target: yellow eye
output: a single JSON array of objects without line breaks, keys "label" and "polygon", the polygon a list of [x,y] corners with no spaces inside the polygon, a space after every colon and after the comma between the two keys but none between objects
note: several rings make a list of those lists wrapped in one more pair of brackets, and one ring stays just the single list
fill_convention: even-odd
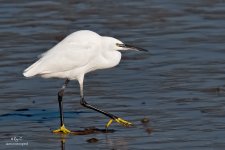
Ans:
[{"label": "yellow eye", "polygon": [[125,45],[124,44],[116,43],[116,46],[121,47],[125,47]]}]

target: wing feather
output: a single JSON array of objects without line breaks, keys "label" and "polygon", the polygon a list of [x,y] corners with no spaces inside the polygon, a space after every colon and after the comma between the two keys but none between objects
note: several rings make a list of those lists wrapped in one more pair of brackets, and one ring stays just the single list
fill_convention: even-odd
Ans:
[{"label": "wing feather", "polygon": [[82,30],[73,33],[68,36],[63,40],[60,42],[55,46],[46,52],[42,54],[40,59],[25,70],[23,74],[27,77],[44,74],[62,72],[67,71],[81,67],[82,67],[88,64],[97,55],[101,41],[100,37],[97,33],[90,31],[86,30]]},{"label": "wing feather", "polygon": [[[89,39],[84,40],[84,38],[77,38],[72,35],[70,35],[51,49],[48,51],[42,54],[40,59],[35,63],[29,67],[24,71],[24,75],[27,76],[32,76],[36,75],[60,72],[68,71],[73,69],[87,65],[96,55],[97,52],[98,54],[98,46],[99,46],[95,40],[87,40]],[[77,36],[79,35],[74,35]],[[97,37],[96,40],[98,39]]]},{"label": "wing feather", "polygon": [[88,46],[75,43],[67,43],[65,48],[62,43],[62,45],[56,47],[45,54],[44,55],[40,60],[40,63],[39,68],[41,72],[39,73],[49,73],[62,72],[74,69],[75,68],[81,67],[85,65],[94,57],[93,52],[95,49],[94,47],[88,44]]}]

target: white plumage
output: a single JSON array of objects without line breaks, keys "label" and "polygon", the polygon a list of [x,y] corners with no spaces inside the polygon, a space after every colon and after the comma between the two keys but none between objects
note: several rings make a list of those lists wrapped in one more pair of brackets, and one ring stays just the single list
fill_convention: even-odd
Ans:
[{"label": "white plumage", "polygon": [[[42,54],[40,59],[29,67],[24,71],[24,76],[31,77],[37,75],[48,78],[50,77],[67,78],[72,80],[77,79],[81,76],[88,72],[98,69],[109,68],[114,66],[118,64],[121,58],[121,53],[113,49],[108,51],[108,45],[106,44],[113,45],[110,44],[111,40],[115,43],[122,43],[122,42],[113,38],[101,36],[94,32],[86,30],[81,30],[83,31],[78,31],[71,34],[55,46],[46,52]],[[112,48],[117,46],[115,44]],[[117,48],[123,50],[121,48]]]},{"label": "white plumage", "polygon": [[25,69],[23,75],[26,77],[32,77],[37,75],[46,78],[56,77],[57,78],[65,78],[66,80],[64,85],[58,93],[58,97],[60,112],[61,125],[60,129],[53,131],[56,132],[60,132],[69,133],[70,131],[65,128],[63,118],[63,110],[62,99],[64,91],[66,87],[70,80],[78,80],[80,87],[81,105],[99,112],[107,116],[111,119],[106,126],[107,127],[114,121],[125,126],[130,126],[131,123],[115,116],[107,112],[101,110],[89,104],[84,100],[83,89],[83,85],[84,75],[89,72],[94,70],[101,69],[110,68],[116,66],[120,62],[121,58],[121,53],[117,50],[127,50],[131,49],[136,50],[146,51],[146,50],[122,43],[122,42],[116,39],[111,37],[101,36],[94,32],[87,30],[82,30],[73,33],[68,36],[51,49],[41,55],[40,59],[29,67]]}]

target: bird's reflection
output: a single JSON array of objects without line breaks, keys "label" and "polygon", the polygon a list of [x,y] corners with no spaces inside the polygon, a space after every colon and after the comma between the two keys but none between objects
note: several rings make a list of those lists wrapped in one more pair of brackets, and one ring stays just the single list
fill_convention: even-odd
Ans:
[{"label": "bird's reflection", "polygon": [[[70,131],[72,132],[68,134],[60,133],[54,133],[60,135],[60,142],[61,150],[65,150],[66,144],[66,140],[67,140],[69,136],[77,135],[81,135],[98,134],[105,134],[105,141],[107,145],[113,149],[117,149],[118,147],[124,149],[128,149],[128,147],[127,147],[132,140],[132,139],[127,138],[123,137],[114,139],[109,138],[107,133],[113,133],[117,130],[110,129],[106,130],[107,129],[100,129],[93,127],[88,127],[90,128],[85,128],[82,130]],[[139,129],[143,130],[147,133],[150,134],[153,132],[153,128],[150,126],[149,121],[145,121],[148,119],[144,118],[141,122],[143,126],[134,127],[139,130]],[[94,143],[98,141],[98,139],[94,138],[92,138],[87,140],[88,143]]]},{"label": "bird's reflection", "polygon": [[65,150],[65,141],[67,141],[63,138],[61,138],[61,150]]},{"label": "bird's reflection", "polygon": [[85,135],[92,134],[107,133],[112,133],[116,131],[112,129],[106,129],[108,130],[104,129],[100,129],[93,127],[89,128],[86,128],[82,130],[71,131],[69,134],[60,133],[56,133],[54,134],[59,134],[60,136],[60,142],[61,150],[65,150],[65,146],[67,137],[70,135]]}]

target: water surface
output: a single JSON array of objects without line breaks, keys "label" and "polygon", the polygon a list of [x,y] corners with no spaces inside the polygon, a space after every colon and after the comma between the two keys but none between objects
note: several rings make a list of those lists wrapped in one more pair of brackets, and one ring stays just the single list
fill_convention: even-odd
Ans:
[{"label": "water surface", "polygon": [[[225,4],[223,0],[174,1],[168,0],[121,0],[107,1],[101,0],[95,1],[89,0],[83,1],[79,0],[55,1],[51,0],[35,1],[22,0],[19,2],[10,0],[0,2],[0,81],[1,85],[0,100],[1,147],[5,149],[116,149],[153,149],[157,150],[168,149],[199,149],[223,149],[225,145],[225,100],[225,86],[224,82],[225,76],[225,53],[224,49],[225,33]],[[56,79],[43,79],[39,78],[25,79],[22,75],[23,70],[38,58],[36,57],[53,46],[68,34],[81,29],[89,29],[101,34],[115,37],[125,42],[148,49],[151,53],[131,52],[124,53],[120,65],[115,68],[93,72],[87,75],[85,81],[85,94],[88,102],[115,114],[134,123],[135,127],[125,128],[114,123],[111,127],[115,132],[106,134],[102,133],[75,136],[52,134],[51,130],[58,128],[59,124],[58,104],[56,94],[64,81]],[[82,107],[79,103],[79,88],[77,82],[73,81],[69,85],[66,91],[64,101],[66,126],[72,130],[82,130],[89,127],[103,129],[108,120],[105,116]],[[6,143],[13,143],[12,137],[23,137],[19,142],[28,142],[29,146],[7,146]],[[140,121],[144,118],[148,118],[149,122],[144,124]],[[95,137],[98,141],[91,143],[87,141]]]}]

